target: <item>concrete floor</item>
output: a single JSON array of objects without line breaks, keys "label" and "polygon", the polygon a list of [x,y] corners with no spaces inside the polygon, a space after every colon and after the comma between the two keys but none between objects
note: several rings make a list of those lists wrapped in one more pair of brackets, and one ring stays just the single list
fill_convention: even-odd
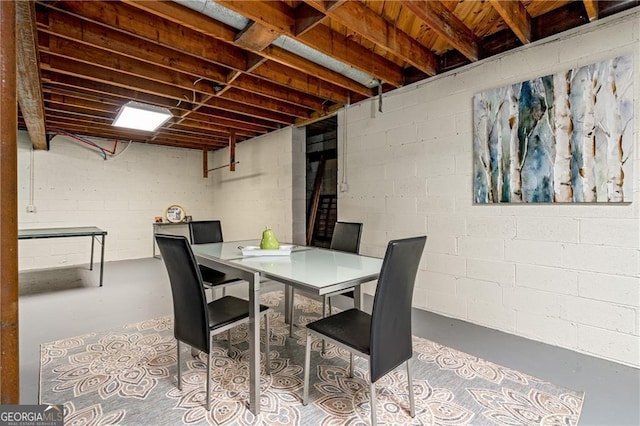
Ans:
[{"label": "concrete floor", "polygon": [[[107,330],[127,324],[172,313],[170,289],[163,263],[157,259],[142,259],[105,263],[104,287],[98,287],[98,270],[90,271],[81,267],[22,273],[20,277],[20,352],[21,404],[34,404],[38,402],[40,344],[93,331]],[[571,389],[586,391],[580,425],[640,425],[640,370],[521,338],[504,333],[423,311],[415,311],[413,319],[414,334]],[[283,288],[279,283],[267,283],[262,287],[265,291]],[[336,297],[333,305],[346,305],[347,298]]]}]

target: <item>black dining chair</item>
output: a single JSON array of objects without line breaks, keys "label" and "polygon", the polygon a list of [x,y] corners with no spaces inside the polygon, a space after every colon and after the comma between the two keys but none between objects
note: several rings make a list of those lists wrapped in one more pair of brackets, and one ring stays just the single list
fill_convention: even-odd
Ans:
[{"label": "black dining chair", "polygon": [[[336,222],[335,225],[329,249],[359,254],[359,250],[363,224],[352,222]],[[343,295],[354,298],[353,288],[343,290],[323,296],[323,317],[326,317],[327,305],[329,308],[329,314],[331,314],[331,296],[339,295]],[[295,289],[291,289],[290,317],[290,336],[293,337],[293,319],[294,309]]]},{"label": "black dining chair", "polygon": [[345,349],[350,352],[349,376],[353,378],[353,353],[369,360],[371,398],[370,402],[372,424],[376,425],[376,403],[375,382],[404,362],[407,370],[411,417],[415,417],[415,405],[412,381],[412,362],[413,353],[412,342],[411,313],[413,293],[417,271],[426,240],[426,236],[389,241],[378,281],[371,315],[355,308],[347,310],[307,324],[303,401],[304,406],[308,402],[311,348],[312,337],[316,336]]},{"label": "black dining chair", "polygon": [[[177,373],[178,389],[182,389],[181,380],[181,373],[180,342],[184,343],[207,354],[206,408],[210,411],[211,381],[211,371],[212,357],[211,352],[212,336],[227,331],[228,335],[228,352],[231,353],[231,328],[249,321],[249,302],[232,296],[225,296],[207,303],[200,271],[188,241],[184,236],[156,234],[156,240],[169,276],[172,294],[174,315],[174,335],[177,341]],[[260,314],[264,315],[265,329],[265,367],[267,374],[270,374],[269,356],[270,348],[269,343],[270,337],[268,316],[269,308],[260,304]]]},{"label": "black dining chair", "polygon": [[[223,242],[223,238],[221,224],[220,220],[208,220],[204,221],[195,221],[189,222],[189,231],[191,244],[202,244]],[[213,294],[215,289],[222,288],[222,296],[226,296],[226,287],[233,284],[237,284],[244,281],[238,278],[231,277],[221,272],[203,265],[198,265],[203,279],[204,285],[211,289]]]}]

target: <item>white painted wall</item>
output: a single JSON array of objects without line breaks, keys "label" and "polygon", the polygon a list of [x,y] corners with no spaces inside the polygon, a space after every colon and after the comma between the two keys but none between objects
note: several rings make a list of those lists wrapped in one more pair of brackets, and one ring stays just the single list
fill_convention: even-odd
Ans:
[{"label": "white painted wall", "polygon": [[[49,151],[32,151],[29,136],[25,131],[18,134],[18,220],[20,228],[83,226],[95,225],[107,231],[105,261],[151,257],[153,245],[152,223],[155,216],[162,216],[169,205],[180,204],[193,219],[222,219],[225,240],[259,238],[265,226],[271,227],[281,241],[305,242],[305,129],[288,128],[237,145],[236,157],[239,162],[236,173],[223,169],[210,172],[207,179],[202,178],[202,155],[200,151],[134,143],[121,154],[106,161],[99,153],[86,145],[64,136],[57,136],[52,140]],[[24,270],[85,264],[89,262],[90,242],[88,238],[24,240],[19,242],[19,269]],[[228,149],[209,154],[210,168],[228,163]],[[113,141],[95,140],[110,149]],[[36,213],[27,213],[27,207],[32,203],[36,208]],[[30,195],[33,178],[33,201]]]},{"label": "white painted wall", "polygon": [[[300,238],[304,236],[304,203],[304,175],[304,129],[287,128],[237,144],[236,151],[236,160],[240,162],[233,173],[224,170],[211,172],[210,178],[216,198],[213,208],[217,217],[223,222],[224,240],[260,239],[265,226],[271,228],[280,241],[303,243]],[[214,166],[228,163],[228,149],[214,151],[209,164]],[[294,166],[293,158],[297,159]]]},{"label": "white painted wall", "polygon": [[[97,226],[107,231],[105,260],[119,260],[152,256],[152,223],[155,216],[164,216],[165,209],[172,204],[179,204],[195,219],[214,218],[214,189],[211,181],[202,178],[202,155],[200,151],[157,146],[134,143],[120,155],[107,161],[88,146],[63,136],[56,136],[51,142],[49,151],[32,151],[29,137],[26,132],[18,132],[18,222],[20,228],[79,226]],[[69,238],[44,240],[24,240],[19,242],[19,269],[24,270],[89,263],[90,238]],[[35,213],[25,212],[30,198],[30,182],[33,169],[33,203],[37,209]],[[112,141],[100,141],[104,146],[111,148]]]},{"label": "white painted wall", "polygon": [[[428,238],[417,281],[413,304],[417,307],[547,343],[627,364],[640,368],[640,168],[639,119],[634,124],[636,139],[632,160],[634,164],[633,204],[617,205],[472,205],[472,97],[477,92],[626,54],[635,55],[635,112],[640,116],[640,11],[619,18],[590,24],[550,42],[539,43],[384,95],[383,113],[377,112],[377,100],[366,101],[348,108],[346,146],[343,127],[339,132],[339,165],[345,173],[349,191],[339,194],[339,220],[364,222],[361,253],[382,257],[388,240],[412,235],[427,234]],[[339,117],[339,126],[345,125],[344,111]]]}]

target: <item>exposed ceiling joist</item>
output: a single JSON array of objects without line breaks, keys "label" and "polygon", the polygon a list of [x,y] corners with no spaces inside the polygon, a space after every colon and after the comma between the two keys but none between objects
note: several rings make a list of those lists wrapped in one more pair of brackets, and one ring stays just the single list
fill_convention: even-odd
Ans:
[{"label": "exposed ceiling joist", "polygon": [[599,15],[599,1],[597,0],[584,0],[583,2],[588,16],[590,21],[593,21],[598,19]]},{"label": "exposed ceiling joist", "polygon": [[[330,87],[340,86],[349,90],[362,91],[366,93],[366,88],[343,76],[321,67],[303,58],[290,56],[286,62],[281,58],[287,54],[272,44],[269,49],[263,47],[259,49],[250,49],[249,45],[243,45],[242,36],[238,42],[238,35],[242,31],[236,31],[222,23],[216,21],[190,9],[186,9],[178,4],[170,2],[154,2],[135,0],[126,0],[132,5],[143,10],[160,14],[164,19],[185,27],[190,28],[197,22],[199,30],[205,34],[216,39],[236,46],[240,46],[266,59],[270,59],[301,72],[316,76],[320,80],[326,81],[325,86]],[[273,36],[279,34],[272,25],[264,25],[264,22],[257,21]],[[246,63],[240,71],[249,72],[249,67]],[[279,77],[276,82],[283,84],[288,84]],[[260,2],[248,2],[254,6],[259,7]],[[261,67],[257,66],[250,71],[254,73]],[[206,49],[206,46],[201,46],[201,49]],[[298,86],[293,88],[300,90]],[[335,89],[329,89],[329,93]],[[330,95],[325,98],[330,99]]]},{"label": "exposed ceiling joist", "polygon": [[438,61],[433,53],[407,34],[361,3],[353,1],[343,2],[339,7],[328,8],[323,0],[304,0],[309,4],[322,11],[332,19],[337,21],[383,49],[395,55],[429,75],[435,75],[438,71]]},{"label": "exposed ceiling joist", "polygon": [[[296,38],[304,44],[317,50],[321,53],[335,58],[349,65],[384,81],[388,81],[397,86],[401,86],[403,81],[399,67],[375,57],[370,51],[340,35],[320,24],[321,18],[312,26],[307,26],[305,30],[299,34],[296,33],[296,10],[289,8],[286,4],[279,2],[244,2],[220,0],[218,3],[232,10],[281,34],[292,38]],[[302,5],[304,11],[308,16],[310,5]],[[336,2],[330,9],[334,10],[342,3]],[[341,51],[334,48],[341,46],[345,49]],[[391,70],[387,73],[383,70],[387,67]],[[374,95],[370,91],[369,96]]]},{"label": "exposed ceiling joist", "polygon": [[496,10],[509,27],[523,44],[527,44],[532,41],[531,18],[522,3],[518,2],[508,2],[497,0],[490,0],[491,4]]},{"label": "exposed ceiling joist", "polygon": [[470,60],[474,62],[479,60],[479,49],[477,39],[474,34],[465,24],[446,8],[442,2],[437,2],[422,0],[403,0],[402,4],[413,12],[420,19],[426,23],[436,32]]},{"label": "exposed ceiling joist", "polygon": [[268,47],[278,37],[278,33],[270,30],[264,26],[258,23],[252,22],[236,36],[235,43],[239,46],[254,51],[261,51]]},{"label": "exposed ceiling joist", "polygon": [[[106,137],[201,150],[214,150],[226,147],[232,133],[238,143],[289,125],[302,126],[332,115],[343,106],[376,96],[379,90],[385,92],[473,62],[561,32],[599,18],[613,15],[640,5],[640,0],[596,1],[543,0],[531,1],[424,0],[406,1],[382,0],[185,0],[163,1],[129,0],[108,1],[38,0],[18,2],[18,6],[33,6],[23,28],[31,32],[32,46],[18,50],[33,65],[30,71],[20,71],[20,82],[41,89],[41,94],[20,95],[31,102],[36,112],[30,112],[27,103],[20,105],[18,127],[29,130],[35,143],[44,148],[47,127],[94,137]],[[156,132],[136,132],[110,126],[121,106],[131,100],[170,109],[174,117]]]},{"label": "exposed ceiling joist", "polygon": [[17,58],[17,96],[21,112],[34,148],[44,150],[48,149],[46,134],[46,120],[39,66],[35,10],[33,2],[27,1],[17,1],[16,6]]}]

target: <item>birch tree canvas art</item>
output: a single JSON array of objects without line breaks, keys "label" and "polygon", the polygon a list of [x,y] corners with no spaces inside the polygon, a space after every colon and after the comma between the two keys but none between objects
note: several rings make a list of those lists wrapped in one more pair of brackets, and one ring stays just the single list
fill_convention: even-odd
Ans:
[{"label": "birch tree canvas art", "polygon": [[609,60],[479,93],[473,97],[474,122],[473,148],[473,186],[475,203],[517,203],[630,202],[632,197],[633,97],[633,56],[621,56]]}]

